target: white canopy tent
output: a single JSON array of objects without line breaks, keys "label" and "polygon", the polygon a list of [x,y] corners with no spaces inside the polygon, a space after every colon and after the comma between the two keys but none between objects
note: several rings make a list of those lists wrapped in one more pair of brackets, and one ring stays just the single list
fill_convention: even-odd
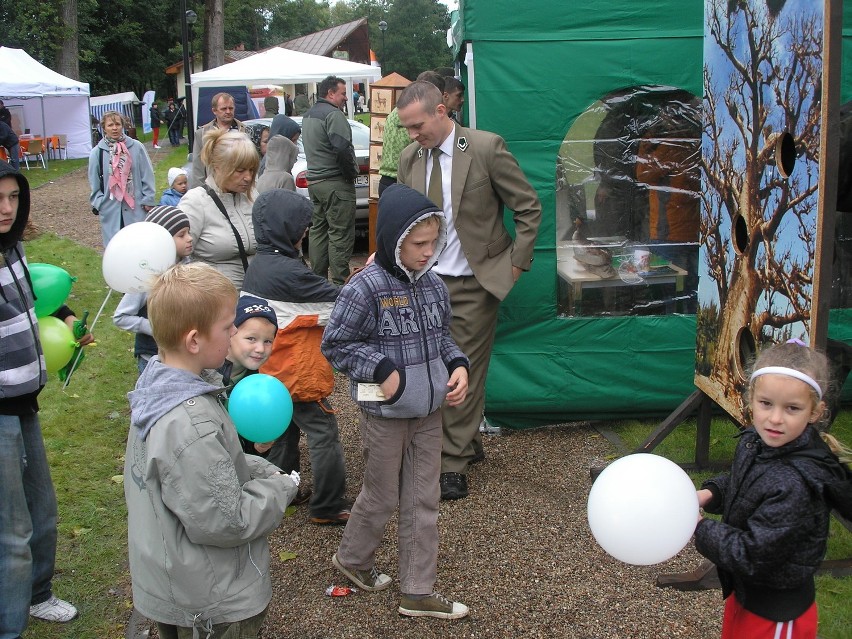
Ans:
[{"label": "white canopy tent", "polygon": [[67,158],[87,158],[92,148],[89,109],[89,85],[63,76],[40,64],[23,50],[0,46],[0,96],[9,109],[20,113],[21,134],[28,128],[31,135],[46,137],[59,134],[67,135]]},{"label": "white canopy tent", "polygon": [[349,106],[349,113],[354,113],[354,106],[352,102],[352,89],[353,81],[363,81],[367,84],[381,78],[381,69],[367,64],[362,64],[275,47],[264,52],[212,69],[192,74],[191,79],[194,110],[198,113],[198,91],[202,87],[253,86],[267,84],[275,85],[319,82],[330,74],[339,77],[346,81]]}]

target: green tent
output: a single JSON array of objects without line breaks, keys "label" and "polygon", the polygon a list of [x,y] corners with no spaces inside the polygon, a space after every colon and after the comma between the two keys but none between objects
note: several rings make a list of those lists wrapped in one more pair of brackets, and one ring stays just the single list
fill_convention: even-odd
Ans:
[{"label": "green tent", "polygon": [[[502,305],[487,385],[486,415],[492,423],[517,428],[568,421],[668,414],[693,391],[696,319],[690,304],[665,304],[647,313],[637,311],[636,299],[624,306],[605,289],[589,289],[594,313],[578,312],[573,300],[566,306],[565,282],[557,275],[560,243],[566,232],[558,179],[580,182],[573,194],[588,199],[597,157],[607,113],[600,112],[600,104],[615,105],[622,95],[643,87],[695,96],[702,96],[703,1],[663,0],[654,3],[602,0],[521,3],[498,0],[462,0],[452,29],[455,51],[467,89],[466,124],[501,134],[540,196],[544,213],[531,270]],[[841,101],[852,100],[852,31],[844,29]],[[852,343],[852,326],[847,309],[833,310],[829,335]],[[682,277],[676,286],[639,286],[653,297],[676,299],[683,291]],[[578,162],[572,165],[560,160],[566,143],[576,144]],[[583,147],[581,130],[594,131],[597,138]],[[852,28],[852,3],[847,3],[843,20]],[[608,172],[619,183],[617,163]],[[632,122],[646,122],[635,108]]]}]

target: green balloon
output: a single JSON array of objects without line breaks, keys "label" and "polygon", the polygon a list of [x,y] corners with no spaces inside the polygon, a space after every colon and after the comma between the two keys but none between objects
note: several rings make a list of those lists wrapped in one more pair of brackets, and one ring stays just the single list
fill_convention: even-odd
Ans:
[{"label": "green balloon", "polygon": [[76,346],[76,342],[72,332],[63,321],[55,317],[49,316],[38,318],[40,340],[45,358],[48,373],[55,373],[67,365],[73,356]]},{"label": "green balloon", "polygon": [[62,306],[69,294],[75,278],[71,277],[68,272],[61,268],[53,265],[42,263],[35,263],[28,266],[36,298],[34,307],[38,318],[49,316]]}]

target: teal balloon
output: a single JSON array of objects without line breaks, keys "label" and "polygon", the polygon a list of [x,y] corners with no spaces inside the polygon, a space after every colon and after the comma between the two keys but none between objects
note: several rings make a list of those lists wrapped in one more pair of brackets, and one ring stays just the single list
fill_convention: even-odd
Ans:
[{"label": "teal balloon", "polygon": [[285,432],[291,422],[293,411],[292,399],[288,390],[282,382],[273,376],[262,374],[253,374],[245,377],[235,385],[228,398],[228,410],[238,433],[247,440],[257,443],[271,442]]},{"label": "teal balloon", "polygon": [[28,267],[36,299],[34,304],[37,317],[45,317],[50,315],[62,306],[70,293],[75,278],[71,277],[68,272],[61,268],[50,264],[42,263],[33,263]]},{"label": "teal balloon", "polygon": [[38,318],[39,335],[46,363],[46,370],[51,374],[57,372],[68,364],[73,356],[77,345],[71,330],[63,321],[55,317],[49,316]]}]

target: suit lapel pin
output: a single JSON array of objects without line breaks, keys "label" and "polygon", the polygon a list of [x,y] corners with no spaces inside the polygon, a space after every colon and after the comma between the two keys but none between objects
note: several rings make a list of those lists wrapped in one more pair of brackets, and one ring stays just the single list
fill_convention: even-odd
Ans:
[{"label": "suit lapel pin", "polygon": [[418,148],[418,159],[422,159],[423,155],[423,149],[422,146],[419,150]]},{"label": "suit lapel pin", "polygon": [[461,151],[465,152],[468,146],[468,143],[465,137],[459,137],[457,142],[457,146]]}]

